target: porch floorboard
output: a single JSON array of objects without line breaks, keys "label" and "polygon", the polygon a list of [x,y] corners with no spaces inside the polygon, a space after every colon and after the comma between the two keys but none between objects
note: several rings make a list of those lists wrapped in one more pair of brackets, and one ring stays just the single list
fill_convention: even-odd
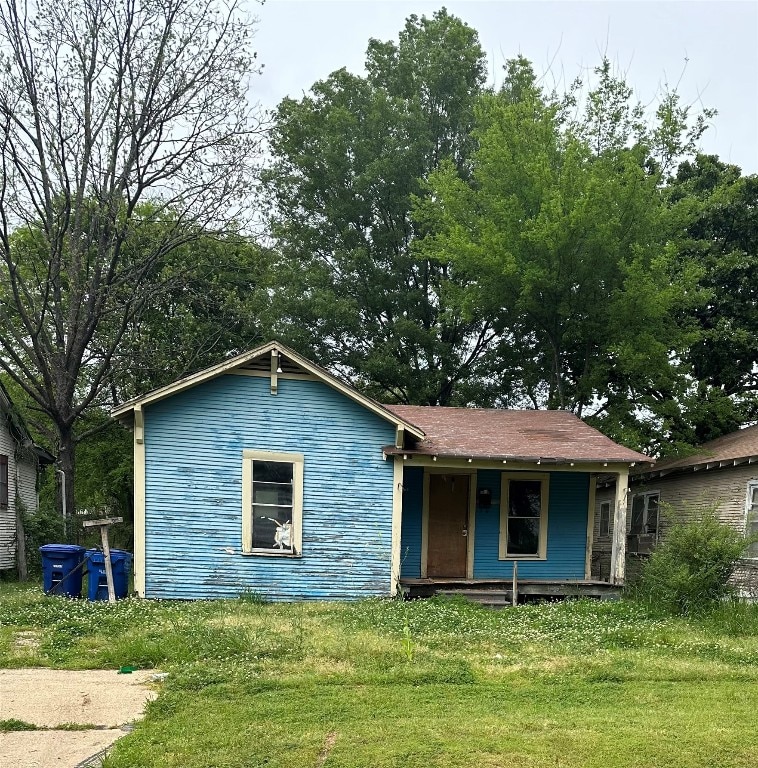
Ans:
[{"label": "porch floorboard", "polygon": [[[410,599],[428,597],[439,595],[458,595],[490,606],[503,606],[512,604],[512,580],[445,578],[401,578],[400,583],[406,597]],[[530,600],[549,599],[558,599],[570,597],[589,597],[614,600],[620,598],[621,588],[604,581],[590,580],[519,579],[517,583],[517,593],[520,603],[525,598]]]}]

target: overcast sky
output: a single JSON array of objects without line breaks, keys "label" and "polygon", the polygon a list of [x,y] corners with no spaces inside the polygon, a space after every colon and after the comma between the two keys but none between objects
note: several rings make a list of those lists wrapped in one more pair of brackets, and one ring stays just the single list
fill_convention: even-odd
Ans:
[{"label": "overcast sky", "polygon": [[[445,3],[448,10],[477,30],[489,63],[490,81],[499,83],[503,61],[520,53],[532,61],[538,73],[548,70],[567,82],[598,63],[604,53],[622,70],[642,103],[652,102],[663,83],[676,84],[685,102],[717,108],[719,112],[702,141],[702,149],[740,166],[745,173],[758,173],[758,0],[654,2],[645,0],[563,1],[458,0]],[[368,39],[395,40],[410,13],[429,16],[444,3],[396,0],[269,0],[255,11],[260,20],[255,45],[265,73],[254,82],[254,92],[264,108],[273,108],[283,96],[300,97],[315,82],[343,66],[362,75]]]}]

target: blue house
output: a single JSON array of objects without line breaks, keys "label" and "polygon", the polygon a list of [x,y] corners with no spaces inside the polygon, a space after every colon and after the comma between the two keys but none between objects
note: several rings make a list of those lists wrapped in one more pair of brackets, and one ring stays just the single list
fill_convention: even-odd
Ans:
[{"label": "blue house", "polygon": [[[346,599],[395,594],[401,585],[509,580],[517,562],[520,578],[557,582],[590,580],[596,475],[616,475],[616,530],[624,531],[628,469],[648,458],[618,445],[567,412],[495,410],[384,405],[375,402],[278,342],[272,342],[121,405],[112,415],[134,431],[135,590],[147,598],[213,598],[255,592],[276,600]],[[612,583],[623,582],[624,536],[614,539]]]}]

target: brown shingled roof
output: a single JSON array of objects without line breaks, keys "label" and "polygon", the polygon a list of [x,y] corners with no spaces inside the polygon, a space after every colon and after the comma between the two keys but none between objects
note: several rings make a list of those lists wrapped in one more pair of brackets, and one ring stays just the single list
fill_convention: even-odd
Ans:
[{"label": "brown shingled roof", "polygon": [[565,411],[485,409],[418,406],[385,405],[387,409],[423,430],[426,436],[412,450],[387,447],[386,453],[408,453],[465,458],[511,459],[524,461],[571,462],[610,462],[617,463],[652,462],[648,457],[619,445],[569,412]]},{"label": "brown shingled roof", "polygon": [[729,464],[746,460],[758,458],[758,424],[735,431],[699,446],[694,454],[683,458],[663,460],[656,462],[655,473],[668,473],[672,471],[690,469],[700,465],[704,465],[709,468],[711,464],[717,466],[723,462]]}]

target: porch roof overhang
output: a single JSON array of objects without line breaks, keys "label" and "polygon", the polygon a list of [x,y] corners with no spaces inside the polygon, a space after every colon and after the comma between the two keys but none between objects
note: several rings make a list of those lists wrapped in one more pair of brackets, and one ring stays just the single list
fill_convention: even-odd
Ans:
[{"label": "porch roof overhang", "polygon": [[[409,461],[422,459],[425,464],[429,461],[474,463],[492,465],[490,464],[542,466],[557,468],[561,467],[574,468],[591,467],[594,471],[601,467],[612,473],[614,467],[618,469],[635,467],[639,462],[625,458],[599,458],[595,456],[548,456],[524,454],[457,453],[442,450],[438,451],[426,449],[407,449],[388,445],[382,449],[385,456],[400,456]],[[644,462],[653,463],[646,456]]]},{"label": "porch roof overhang", "polygon": [[677,458],[668,458],[660,460],[653,469],[638,469],[630,480],[636,484],[667,476],[696,472],[717,470],[758,463],[758,423],[732,432],[701,445],[690,455]]}]

